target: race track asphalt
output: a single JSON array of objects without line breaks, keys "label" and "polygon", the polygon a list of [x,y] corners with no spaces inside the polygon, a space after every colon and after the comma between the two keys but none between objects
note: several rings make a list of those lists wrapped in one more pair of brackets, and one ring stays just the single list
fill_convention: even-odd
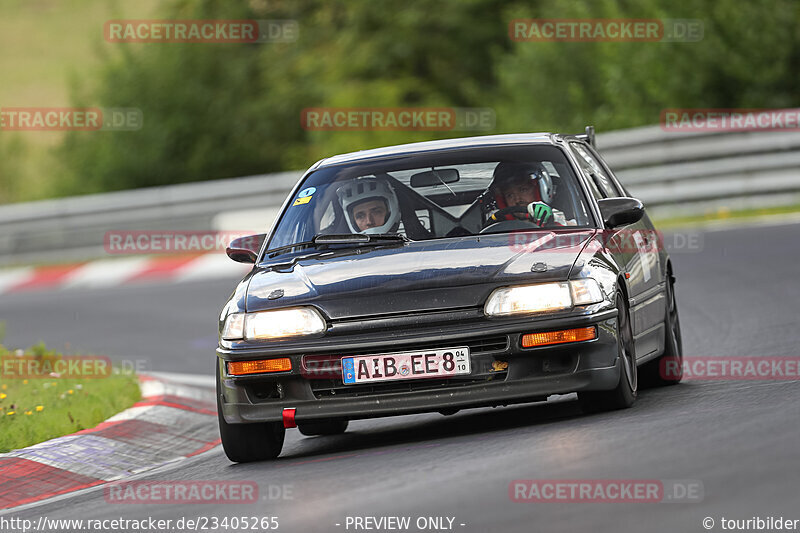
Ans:
[{"label": "race track asphalt", "polygon": [[[434,414],[352,422],[346,435],[308,438],[290,429],[281,458],[274,462],[233,466],[219,448],[181,463],[180,467],[144,475],[148,480],[250,480],[258,483],[263,500],[258,504],[119,505],[105,502],[101,489],[7,515],[25,518],[177,518],[205,516],[278,516],[281,531],[303,532],[356,531],[345,526],[347,516],[410,516],[413,532],[417,517],[454,516],[453,531],[540,532],[681,532],[706,531],[701,522],[708,516],[716,521],[712,531],[722,531],[720,520],[777,517],[800,519],[797,473],[800,469],[800,381],[691,381],[672,387],[642,391],[633,409],[591,416],[582,414],[570,396],[534,405],[466,410],[450,417]],[[799,356],[800,224],[707,232],[703,236],[703,249],[673,254],[686,355],[690,356]],[[7,345],[26,345],[41,339],[59,348],[67,341],[71,350],[107,354],[153,370],[211,374],[217,313],[234,282],[206,282],[168,286],[144,286],[76,293],[19,293],[0,297],[0,320],[7,321]],[[509,485],[515,479],[611,479],[686,480],[703,485],[702,501],[685,503],[517,503],[509,500]],[[268,498],[279,487],[290,487],[291,498]]]}]

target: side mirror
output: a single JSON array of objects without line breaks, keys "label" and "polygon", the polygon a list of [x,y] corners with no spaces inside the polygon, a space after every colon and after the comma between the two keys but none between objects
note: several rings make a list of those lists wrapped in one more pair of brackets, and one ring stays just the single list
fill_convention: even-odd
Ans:
[{"label": "side mirror", "polygon": [[597,202],[604,222],[607,228],[611,229],[636,223],[644,216],[644,208],[642,202],[637,199],[628,197],[611,198],[601,199]]},{"label": "side mirror", "polygon": [[258,234],[235,239],[228,244],[226,251],[229,258],[237,262],[244,263],[255,263],[262,245],[266,236],[265,234]]}]

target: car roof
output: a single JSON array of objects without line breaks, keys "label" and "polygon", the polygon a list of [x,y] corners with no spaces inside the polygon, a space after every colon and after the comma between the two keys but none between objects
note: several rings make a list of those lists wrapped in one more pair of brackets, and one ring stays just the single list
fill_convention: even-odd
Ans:
[{"label": "car roof", "polygon": [[336,155],[322,160],[314,167],[318,168],[361,160],[433,151],[458,149],[474,147],[484,147],[517,144],[540,144],[553,145],[559,135],[550,133],[526,133],[522,134],[508,134],[437,140],[397,145]]}]

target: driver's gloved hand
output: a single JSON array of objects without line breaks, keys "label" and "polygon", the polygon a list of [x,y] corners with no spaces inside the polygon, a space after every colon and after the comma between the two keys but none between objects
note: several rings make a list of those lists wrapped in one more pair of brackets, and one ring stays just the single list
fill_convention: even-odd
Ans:
[{"label": "driver's gloved hand", "polygon": [[538,201],[528,204],[527,209],[531,220],[539,226],[543,226],[553,221],[553,209],[544,202]]}]

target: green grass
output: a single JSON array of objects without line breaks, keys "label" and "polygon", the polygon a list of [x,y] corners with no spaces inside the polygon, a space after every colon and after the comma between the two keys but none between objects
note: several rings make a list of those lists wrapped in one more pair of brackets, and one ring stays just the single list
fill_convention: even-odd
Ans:
[{"label": "green grass", "polygon": [[700,225],[706,222],[710,222],[724,220],[743,220],[773,215],[788,214],[796,213],[800,212],[800,204],[789,205],[767,208],[733,211],[722,209],[701,215],[658,219],[653,220],[657,228],[662,229]]},{"label": "green grass", "polygon": [[[3,73],[3,82],[0,86],[0,106],[66,106],[70,104],[70,86],[96,77],[103,53],[119,49],[119,43],[107,43],[103,36],[103,24],[110,19],[153,19],[161,0],[138,0],[134,2],[109,2],[105,0],[75,0],[68,2],[53,0],[6,0],[0,4],[0,48],[4,53],[0,55],[0,69]],[[57,142],[61,133],[40,136],[37,140],[46,144]]]},{"label": "green grass", "polygon": [[[63,377],[51,374],[30,374],[20,375],[10,370],[14,366],[2,366],[0,370],[0,452],[6,452],[93,427],[117,413],[131,406],[141,398],[137,375],[132,373],[120,372],[116,369],[106,376],[98,377],[75,376]],[[42,364],[54,362],[62,357],[50,351],[40,344],[25,352],[28,358]],[[16,356],[0,345],[0,362],[18,360]]]},{"label": "green grass", "polygon": [[[71,93],[92,85],[99,71],[104,53],[112,53],[121,49],[120,44],[105,42],[103,35],[103,24],[109,19],[142,19],[155,18],[161,0],[138,0],[131,2],[109,2],[105,0],[76,0],[68,2],[53,0],[4,0],[0,5],[0,70],[3,76],[0,85],[0,107],[69,107],[72,103]],[[33,131],[19,132],[0,132],[0,203],[37,200],[52,197],[57,189],[56,182],[65,171],[53,150],[63,140],[64,132]]]}]

